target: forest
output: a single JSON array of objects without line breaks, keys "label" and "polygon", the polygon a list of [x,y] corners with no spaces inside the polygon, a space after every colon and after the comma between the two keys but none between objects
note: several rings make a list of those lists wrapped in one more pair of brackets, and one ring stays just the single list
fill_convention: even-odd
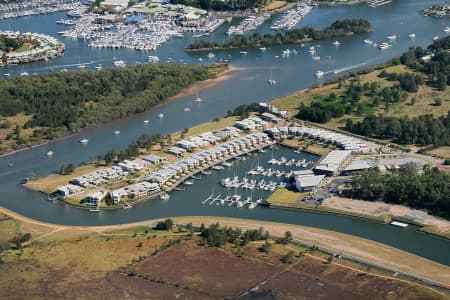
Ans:
[{"label": "forest", "polygon": [[181,4],[195,7],[200,8],[206,10],[210,10],[221,11],[225,10],[240,11],[264,6],[272,2],[271,0],[227,0],[223,1],[219,0],[171,0],[170,2],[173,4]]},{"label": "forest", "polygon": [[450,220],[450,173],[446,171],[431,167],[426,164],[420,173],[415,164],[408,164],[390,172],[383,173],[378,169],[367,170],[352,178],[350,196],[357,199],[361,199],[371,201],[376,201],[380,200],[387,203],[404,205],[418,209],[424,209],[433,214]]},{"label": "forest", "polygon": [[399,144],[411,144],[423,146],[432,145],[435,147],[450,145],[450,110],[446,116],[434,117],[431,115],[422,115],[414,118],[402,117],[391,117],[380,115],[379,116],[373,115],[366,116],[363,120],[355,123],[349,118],[346,122],[345,129],[351,132],[370,137],[375,137],[385,139],[390,139]]},{"label": "forest", "polygon": [[310,40],[318,40],[335,38],[348,35],[364,33],[372,31],[372,25],[368,20],[362,19],[346,19],[333,22],[331,25],[321,30],[317,30],[310,27],[305,27],[298,29],[293,29],[283,33],[279,32],[275,34],[268,34],[262,35],[258,33],[248,36],[247,35],[235,36],[228,40],[224,41],[214,41],[198,40],[188,46],[187,49],[188,50],[222,48],[237,48],[264,47],[299,43]]},{"label": "forest", "polygon": [[[32,138],[37,139],[49,139],[67,132],[88,126],[104,123],[109,121],[145,111],[167,98],[174,95],[181,89],[197,81],[204,80],[213,76],[213,71],[225,69],[226,65],[201,66],[189,65],[161,64],[163,65],[141,65],[97,71],[57,72],[11,78],[0,80],[0,116],[5,117],[14,116],[20,113],[34,116],[23,125],[23,129],[35,128]],[[15,138],[20,141],[20,132],[21,128],[17,128],[14,134],[8,138]],[[9,122],[3,121],[2,127],[7,126]]]}]

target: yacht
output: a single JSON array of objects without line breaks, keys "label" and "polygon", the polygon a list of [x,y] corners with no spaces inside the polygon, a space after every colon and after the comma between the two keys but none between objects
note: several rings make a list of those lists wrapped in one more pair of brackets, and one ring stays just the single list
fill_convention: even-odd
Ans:
[{"label": "yacht", "polygon": [[386,43],[382,43],[379,45],[379,49],[381,50],[385,50],[389,48],[390,46],[390,44]]},{"label": "yacht", "polygon": [[122,60],[118,60],[113,62],[114,66],[119,67],[125,67],[126,65],[124,61]]},{"label": "yacht", "polygon": [[240,54],[245,55],[249,54],[248,53],[247,51],[240,51]]},{"label": "yacht", "polygon": [[155,63],[159,62],[159,57],[157,56],[148,56],[148,62],[151,63]]},{"label": "yacht", "polygon": [[324,73],[324,72],[319,70],[315,72],[315,76],[318,78],[319,78],[323,77]]},{"label": "yacht", "polygon": [[53,151],[49,151],[45,154],[49,157],[53,156],[54,152]]},{"label": "yacht", "polygon": [[396,34],[392,34],[386,37],[388,38],[386,39],[391,40],[395,40],[397,38]]},{"label": "yacht", "polygon": [[336,42],[335,40],[332,44],[335,46],[339,46],[340,44],[340,42],[336,40]]},{"label": "yacht", "polygon": [[275,85],[277,83],[276,80],[275,81],[272,77],[272,70],[270,74],[270,79],[268,80],[268,84],[273,85]]},{"label": "yacht", "polygon": [[414,39],[416,36],[416,34],[414,33],[412,33],[408,35],[410,39]]},{"label": "yacht", "polygon": [[170,197],[171,196],[167,193],[163,193],[160,195],[160,199],[163,200],[168,200]]},{"label": "yacht", "polygon": [[79,142],[82,144],[87,144],[88,143],[88,139],[86,138],[82,138]]},{"label": "yacht", "polygon": [[194,100],[195,103],[201,103],[203,101],[201,97],[199,96],[198,91],[197,89],[196,98]]},{"label": "yacht", "polygon": [[160,113],[159,115],[158,113],[158,118],[162,119],[164,116],[164,114]]}]

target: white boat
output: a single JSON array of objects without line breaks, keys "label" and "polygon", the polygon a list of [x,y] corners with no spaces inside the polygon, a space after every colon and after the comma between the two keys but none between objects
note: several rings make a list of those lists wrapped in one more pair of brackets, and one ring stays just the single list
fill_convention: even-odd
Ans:
[{"label": "white boat", "polygon": [[434,36],[432,40],[435,41],[439,39],[439,35],[436,35],[435,38]]},{"label": "white boat", "polygon": [[319,78],[323,77],[324,73],[324,72],[319,70],[315,72],[315,76],[318,78]]},{"label": "white boat", "polygon": [[311,46],[309,49],[309,53],[314,54],[316,51],[314,46]]},{"label": "white boat", "polygon": [[408,224],[402,222],[394,221],[390,223],[392,225],[404,228],[408,227]]},{"label": "white boat", "polygon": [[335,40],[332,44],[335,46],[339,46],[340,44],[340,42],[336,40],[336,42]]},{"label": "white boat", "polygon": [[167,193],[163,193],[160,195],[160,199],[163,200],[168,200],[170,197],[171,196]]},{"label": "white boat", "polygon": [[397,38],[396,34],[392,34],[388,36],[387,35],[387,39],[392,40],[398,39]]},{"label": "white boat", "polygon": [[120,133],[120,131],[119,130],[115,130],[114,133],[115,135],[119,135]]},{"label": "white boat", "polygon": [[155,63],[159,62],[159,57],[157,56],[148,56],[148,62],[151,63]]},{"label": "white boat", "polygon": [[379,45],[379,49],[381,50],[385,50],[389,48],[390,46],[390,44],[386,43],[382,43]]},{"label": "white boat", "polygon": [[256,207],[258,205],[254,202],[250,203],[251,204],[247,207],[250,209],[252,209]]},{"label": "white boat", "polygon": [[448,26],[444,28],[443,31],[446,33],[450,33],[450,26],[449,28]]},{"label": "white boat", "polygon": [[87,144],[88,143],[88,139],[86,138],[82,138],[79,142],[82,144]]},{"label": "white boat", "polygon": [[416,36],[416,34],[414,33],[412,33],[408,35],[410,39],[414,39]]},{"label": "white boat", "polygon": [[185,183],[183,184],[188,185],[193,185],[194,184],[193,181],[187,180],[183,182]]},{"label": "white boat", "polygon": [[199,96],[198,91],[198,89],[196,93],[196,98],[194,100],[195,103],[201,103],[203,101],[201,97]]},{"label": "white boat", "polygon": [[97,70],[101,70],[102,69],[102,65],[100,64],[96,66],[95,69]]},{"label": "white boat", "polygon": [[320,56],[318,56],[314,55],[313,57],[312,55],[312,60],[315,61],[319,61],[320,60]]},{"label": "white boat", "polygon": [[49,157],[53,156],[54,152],[53,151],[49,151],[45,154]]},{"label": "white boat", "polygon": [[29,73],[27,72],[22,72],[21,71],[20,76],[29,76]]},{"label": "white boat", "polygon": [[245,55],[249,54],[248,53],[247,51],[240,51],[240,54]]},{"label": "white boat", "polygon": [[373,44],[373,41],[368,39],[365,39],[364,42],[364,44],[371,45]]},{"label": "white boat", "polygon": [[211,52],[210,51],[207,55],[207,58],[212,59],[215,57],[215,54]]},{"label": "white boat", "polygon": [[270,80],[269,78],[268,83],[271,85],[275,85],[277,83],[276,80],[275,81],[272,77],[272,70],[270,74]]},{"label": "white boat", "polygon": [[158,113],[158,118],[162,119],[164,116],[164,114],[160,113],[159,115]]},{"label": "white boat", "polygon": [[149,120],[144,120],[144,123],[147,124],[149,123]]},{"label": "white boat", "polygon": [[260,47],[259,50],[263,52],[267,50],[267,48],[265,47]]},{"label": "white boat", "polygon": [[188,108],[187,106],[185,109],[184,107],[184,112],[189,112],[190,110],[189,106]]},{"label": "white boat", "polygon": [[118,60],[113,62],[114,66],[119,67],[125,67],[126,65],[124,61],[122,60]]}]

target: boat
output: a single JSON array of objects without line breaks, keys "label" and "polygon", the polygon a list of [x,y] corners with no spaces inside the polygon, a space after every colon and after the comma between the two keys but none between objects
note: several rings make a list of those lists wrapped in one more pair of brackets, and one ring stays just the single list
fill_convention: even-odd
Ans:
[{"label": "boat", "polygon": [[248,53],[247,51],[240,51],[240,54],[245,55],[249,54]]},{"label": "boat", "polygon": [[318,78],[319,78],[323,77],[324,73],[324,72],[319,70],[315,72],[315,76]]},{"label": "boat", "polygon": [[259,50],[263,52],[267,50],[267,48],[265,47],[260,47]]},{"label": "boat", "polygon": [[397,39],[397,38],[396,34],[392,34],[388,36],[387,37],[388,40],[393,40]]},{"label": "boat", "polygon": [[215,54],[211,52],[210,51],[207,55],[207,58],[212,59],[215,57]]},{"label": "boat", "polygon": [[187,106],[185,109],[184,107],[184,112],[189,112],[190,110],[189,106],[188,108]]},{"label": "boat", "polygon": [[194,100],[195,103],[201,103],[203,101],[201,97],[200,97],[198,93],[198,89],[197,88],[196,97]]},{"label": "boat", "polygon": [[87,144],[88,143],[88,139],[86,138],[82,138],[79,142],[82,144]]},{"label": "boat", "polygon": [[126,209],[130,208],[133,206],[127,202],[125,202],[123,208]]},{"label": "boat", "polygon": [[368,39],[365,39],[364,42],[364,44],[371,45],[373,44],[373,41]]},{"label": "boat", "polygon": [[25,178],[20,181],[20,184],[27,184],[30,180],[30,178],[28,177]]},{"label": "boat", "polygon": [[219,165],[215,165],[215,166],[210,167],[215,170],[223,170],[224,168],[224,167]]},{"label": "boat", "polygon": [[119,135],[120,133],[120,131],[119,130],[115,130],[114,133],[115,135]]},{"label": "boat", "polygon": [[95,69],[97,70],[101,70],[102,69],[102,65],[100,64],[96,66]]},{"label": "boat", "polygon": [[389,224],[396,226],[404,228],[408,227],[408,224],[406,223],[395,221],[393,221]]},{"label": "boat", "polygon": [[155,63],[159,62],[159,58],[158,56],[154,56],[150,55],[152,56],[148,56],[148,62],[151,63]]},{"label": "boat", "polygon": [[164,193],[160,194],[160,199],[163,200],[168,200],[170,197],[171,196],[167,193]]},{"label": "boat", "polygon": [[232,166],[232,163],[226,161],[221,164],[221,165],[225,167],[229,167]]},{"label": "boat", "polygon": [[268,85],[275,85],[277,83],[276,80],[275,81],[272,77],[272,70],[270,74],[270,78],[267,82],[270,84]]},{"label": "boat", "polygon": [[435,41],[439,39],[439,35],[436,35],[435,38],[434,36],[432,40]]},{"label": "boat", "polygon": [[450,33],[450,27],[448,26],[446,27],[442,30],[446,33]]},{"label": "boat", "polygon": [[312,60],[315,61],[319,61],[320,60],[320,56],[318,56],[314,55],[313,57],[312,55]]},{"label": "boat", "polygon": [[258,205],[254,202],[250,203],[251,204],[247,207],[250,209],[252,209],[256,207]]},{"label": "boat", "polygon": [[184,180],[184,185],[192,185],[195,183],[193,181],[187,180],[185,182]]},{"label": "boat", "polygon": [[147,124],[149,123],[149,120],[144,120],[144,123]]},{"label": "boat", "polygon": [[382,43],[379,45],[379,49],[381,50],[385,50],[389,48],[390,46],[390,44],[386,43]]},{"label": "boat", "polygon": [[45,154],[49,157],[53,156],[54,152],[53,151],[49,151]]},{"label": "boat", "polygon": [[414,33],[412,33],[408,35],[410,39],[414,39],[416,36],[416,34]]},{"label": "boat", "polygon": [[126,65],[124,61],[122,60],[118,60],[113,62],[114,66],[119,67],[125,67]]},{"label": "boat", "polygon": [[160,113],[159,115],[158,113],[158,118],[162,119],[164,116],[164,114]]},{"label": "boat", "polygon": [[335,46],[339,46],[340,44],[340,42],[336,40],[336,42],[335,40],[332,44]]}]

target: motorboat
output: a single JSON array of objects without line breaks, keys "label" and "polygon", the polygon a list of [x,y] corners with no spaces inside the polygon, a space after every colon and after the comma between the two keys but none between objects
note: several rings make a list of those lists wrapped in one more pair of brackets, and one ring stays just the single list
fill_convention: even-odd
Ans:
[{"label": "motorboat", "polygon": [[144,120],[144,123],[147,124],[149,123],[149,120]]},{"label": "motorboat", "polygon": [[442,30],[446,33],[450,33],[450,27],[448,26],[446,27]]},{"label": "motorboat", "polygon": [[49,157],[52,157],[54,153],[53,151],[49,151],[45,154]]},{"label": "motorboat", "polygon": [[263,52],[267,50],[267,48],[265,47],[260,47],[259,50]]},{"label": "motorboat", "polygon": [[207,55],[207,58],[212,59],[215,57],[215,54],[211,52],[210,51]]},{"label": "motorboat", "polygon": [[184,107],[184,112],[189,112],[190,110],[189,106],[188,108],[187,106],[185,109]]},{"label": "motorboat", "polygon": [[193,181],[187,180],[185,182],[184,180],[184,185],[192,185],[195,183]]},{"label": "motorboat", "polygon": [[407,36],[411,39],[414,39],[416,36],[416,34],[414,33],[412,33]]},{"label": "motorboat", "polygon": [[160,113],[159,115],[158,113],[158,118],[162,119],[163,117],[164,119],[164,114]]},{"label": "motorboat", "polygon": [[118,60],[113,62],[114,66],[119,67],[125,67],[126,65],[124,61],[122,60]]},{"label": "motorboat", "polygon": [[120,133],[120,131],[119,130],[115,130],[114,133],[115,135],[119,135]]},{"label": "motorboat", "polygon": [[171,196],[167,193],[163,193],[160,195],[160,199],[163,200],[168,200],[170,197]]},{"label": "motorboat", "polygon": [[199,96],[198,91],[197,89],[196,98],[194,100],[195,103],[201,103],[203,101],[201,97]]},{"label": "motorboat", "polygon": [[248,53],[247,51],[240,51],[240,54],[245,55],[249,54]]},{"label": "motorboat", "polygon": [[87,144],[88,143],[88,139],[86,138],[82,138],[79,142],[82,144]]},{"label": "motorboat", "polygon": [[332,44],[335,46],[339,46],[340,44],[340,42],[336,40],[336,42],[335,40]]},{"label": "motorboat", "polygon": [[159,62],[159,57],[157,56],[148,56],[148,62],[151,63],[155,63]]},{"label": "motorboat", "polygon": [[436,35],[435,38],[434,36],[432,40],[435,41],[439,39],[439,35]]},{"label": "motorboat", "polygon": [[315,72],[315,76],[318,78],[319,78],[323,77],[324,73],[324,72],[319,70]]},{"label": "motorboat", "polygon": [[396,34],[392,34],[388,36],[387,37],[388,40],[393,40],[397,39],[397,38]]}]

